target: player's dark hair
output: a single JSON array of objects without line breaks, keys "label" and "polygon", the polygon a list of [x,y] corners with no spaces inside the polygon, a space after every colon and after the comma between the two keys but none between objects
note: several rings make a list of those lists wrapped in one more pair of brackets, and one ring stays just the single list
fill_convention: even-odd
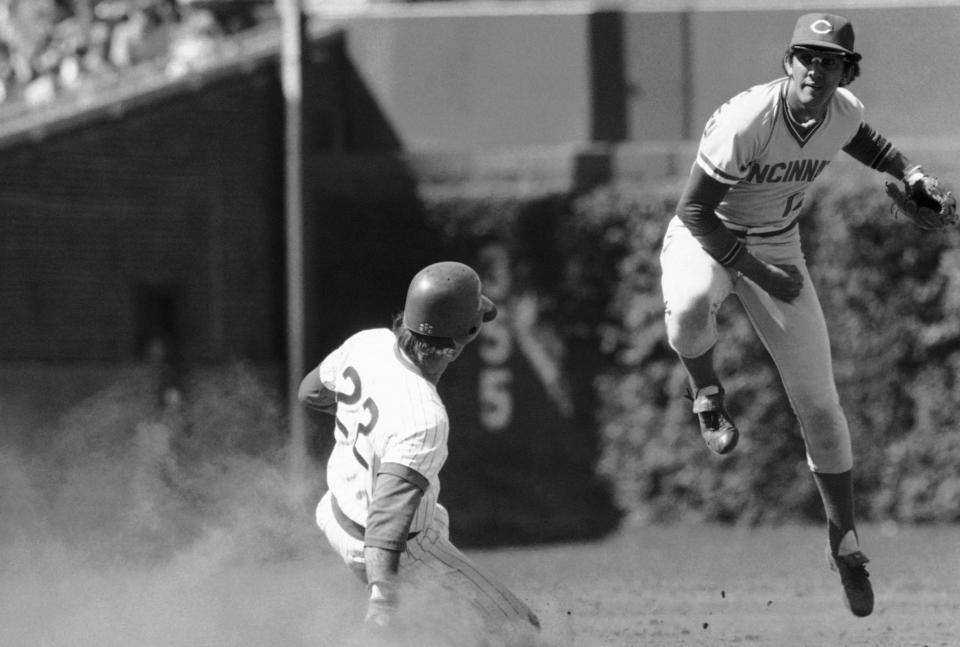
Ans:
[{"label": "player's dark hair", "polygon": [[394,315],[392,323],[392,330],[397,338],[399,348],[419,365],[430,359],[443,354],[455,346],[454,342],[451,338],[426,336],[409,330],[403,323],[403,313]]},{"label": "player's dark hair", "polygon": [[[859,59],[846,56],[844,58],[844,76],[840,83],[841,88],[850,84],[860,75],[860,68]],[[782,67],[785,74],[790,75],[790,61],[794,54],[794,48],[788,47],[785,52],[782,59]]]}]

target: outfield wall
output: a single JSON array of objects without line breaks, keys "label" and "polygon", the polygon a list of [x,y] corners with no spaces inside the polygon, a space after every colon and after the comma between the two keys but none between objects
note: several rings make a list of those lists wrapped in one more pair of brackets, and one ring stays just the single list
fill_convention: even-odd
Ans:
[{"label": "outfield wall", "polygon": [[[789,9],[769,8],[758,2],[688,2],[683,3],[653,2],[453,2],[371,5],[365,9],[337,14],[308,1],[316,25],[345,29],[350,58],[407,151],[413,154],[468,150],[482,156],[494,151],[526,149],[529,156],[545,158],[616,143],[623,159],[645,155],[652,147],[662,158],[661,143],[695,139],[712,110],[736,92],[781,75],[781,58],[797,15],[820,8],[808,2],[792,2]],[[863,54],[862,75],[851,88],[865,102],[870,123],[910,148],[955,146],[960,137],[954,106],[960,93],[960,69],[953,64],[955,34],[960,24],[960,2],[899,3],[833,2],[830,10],[850,17],[857,31],[857,49]]]}]

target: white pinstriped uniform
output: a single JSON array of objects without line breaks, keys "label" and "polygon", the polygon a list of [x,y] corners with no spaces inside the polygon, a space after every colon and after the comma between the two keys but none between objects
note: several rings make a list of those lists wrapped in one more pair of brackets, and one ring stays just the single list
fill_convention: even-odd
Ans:
[{"label": "white pinstriped uniform", "polygon": [[[796,265],[804,278],[800,295],[790,303],[776,300],[755,284],[711,257],[676,215],[670,221],[661,253],[662,284],[669,344],[683,357],[703,356],[717,341],[716,314],[722,302],[732,293],[738,297],[778,369],[790,401],[799,420],[806,445],[808,463],[813,471],[836,474],[851,469],[853,459],[848,427],[835,386],[828,334],[822,310],[805,262],[796,225],[806,190],[835,156],[856,135],[863,118],[863,104],[845,88],[837,89],[822,120],[810,130],[799,128],[786,111],[787,77],[744,91],[719,108],[706,125],[695,162],[710,177],[731,187],[715,211],[719,218],[744,241],[750,253],[768,263]],[[698,325],[678,326],[680,319],[696,311],[706,318]],[[699,312],[695,306],[704,294],[709,297],[710,310]]]},{"label": "white pinstriped uniform", "polygon": [[336,441],[327,465],[328,491],[317,506],[316,522],[348,566],[364,578],[363,542],[347,532],[335,518],[330,497],[334,497],[346,517],[364,527],[378,466],[385,462],[397,463],[419,472],[429,483],[411,523],[410,532],[417,534],[409,540],[400,560],[400,575],[424,574],[456,589],[477,606],[489,620],[527,619],[531,612],[522,601],[465,557],[450,541],[448,512],[437,501],[440,490],[439,473],[448,455],[449,418],[437,390],[399,350],[394,333],[384,328],[359,331],[323,360],[317,370],[324,386],[338,393]]},{"label": "white pinstriped uniform", "polygon": [[410,361],[398,350],[394,333],[385,328],[360,331],[324,359],[317,369],[323,385],[338,393],[336,441],[327,465],[327,484],[344,513],[358,524],[365,525],[368,505],[373,495],[373,479],[380,464],[386,461],[401,464],[421,474],[430,483],[412,520],[410,532],[418,532],[428,527],[434,514],[440,489],[439,473],[447,457],[449,423],[446,411],[434,384],[422,377]]}]

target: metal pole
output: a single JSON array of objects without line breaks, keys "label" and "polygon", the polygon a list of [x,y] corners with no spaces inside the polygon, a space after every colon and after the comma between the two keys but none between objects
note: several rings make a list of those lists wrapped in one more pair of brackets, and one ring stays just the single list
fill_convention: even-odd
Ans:
[{"label": "metal pole", "polygon": [[303,25],[302,0],[277,0],[282,24],[281,81],[285,104],[285,210],[287,301],[287,374],[288,416],[290,427],[290,470],[295,484],[303,485],[306,468],[306,416],[297,399],[297,391],[304,374],[304,275],[303,204],[303,125],[302,121],[303,79],[302,75]]}]

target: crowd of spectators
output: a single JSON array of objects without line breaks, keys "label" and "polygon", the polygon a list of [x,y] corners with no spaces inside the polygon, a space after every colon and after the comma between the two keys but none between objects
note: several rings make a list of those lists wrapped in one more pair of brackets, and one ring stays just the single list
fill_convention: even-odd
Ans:
[{"label": "crowd of spectators", "polygon": [[206,2],[195,0],[0,0],[0,103],[21,103],[32,107],[50,102],[61,93],[96,88],[99,80],[112,79],[141,65],[152,65],[173,75],[181,74],[200,64],[232,35],[254,26],[262,17],[255,12],[264,5],[241,1]]}]

